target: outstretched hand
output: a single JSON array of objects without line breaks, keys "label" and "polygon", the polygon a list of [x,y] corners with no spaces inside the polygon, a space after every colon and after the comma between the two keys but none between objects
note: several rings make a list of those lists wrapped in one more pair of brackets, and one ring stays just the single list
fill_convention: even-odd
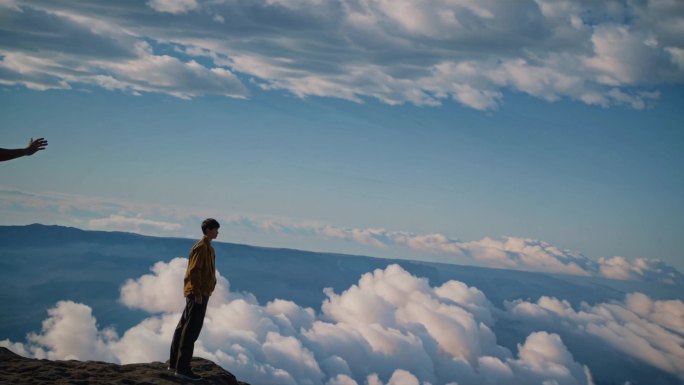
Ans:
[{"label": "outstretched hand", "polygon": [[47,147],[48,143],[44,138],[39,138],[35,140],[32,137],[28,145],[25,150],[27,156],[28,155],[32,155],[38,151],[44,150]]},{"label": "outstretched hand", "polygon": [[18,158],[25,156],[30,156],[37,152],[45,149],[48,144],[47,140],[41,137],[35,140],[32,137],[27,147],[23,148],[14,148],[12,149],[0,148],[0,161],[6,161]]}]

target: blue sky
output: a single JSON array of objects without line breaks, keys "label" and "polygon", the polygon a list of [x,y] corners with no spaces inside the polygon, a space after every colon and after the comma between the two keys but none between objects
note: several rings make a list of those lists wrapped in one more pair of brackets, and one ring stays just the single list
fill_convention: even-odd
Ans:
[{"label": "blue sky", "polygon": [[38,155],[1,164],[0,224],[55,223],[90,229],[123,230],[167,236],[196,236],[198,219],[213,215],[223,222],[221,241],[476,264],[560,272],[571,266],[598,274],[605,265],[588,266],[600,258],[627,257],[610,265],[623,268],[615,277],[639,273],[634,258],[658,259],[683,271],[684,187],[684,86],[684,34],[681,30],[682,5],[665,2],[634,6],[615,1],[589,6],[573,2],[525,2],[512,8],[501,2],[361,2],[273,1],[244,3],[159,0],[141,3],[2,2],[0,53],[0,144],[5,148],[24,146],[30,137],[46,136],[51,145]]}]

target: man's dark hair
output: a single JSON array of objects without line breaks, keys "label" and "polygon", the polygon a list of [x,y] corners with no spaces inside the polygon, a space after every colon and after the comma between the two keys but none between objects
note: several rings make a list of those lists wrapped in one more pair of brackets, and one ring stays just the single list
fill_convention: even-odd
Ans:
[{"label": "man's dark hair", "polygon": [[212,218],[208,218],[203,221],[201,226],[203,234],[205,234],[206,236],[207,231],[211,229],[215,229],[220,228],[220,225],[218,221]]}]

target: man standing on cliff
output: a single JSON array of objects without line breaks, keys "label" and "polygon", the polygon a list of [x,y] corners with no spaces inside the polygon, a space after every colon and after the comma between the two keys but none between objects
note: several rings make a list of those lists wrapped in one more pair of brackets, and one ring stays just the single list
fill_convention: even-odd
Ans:
[{"label": "man standing on cliff", "polygon": [[194,349],[194,344],[198,338],[202,327],[207,307],[207,302],[215,287],[216,283],[215,254],[211,241],[217,238],[220,225],[214,218],[204,220],[201,227],[204,237],[195,244],[190,251],[189,258],[184,280],[184,295],[186,299],[186,305],[179,322],[175,330],[170,352],[169,369],[175,371],[175,376],[194,381],[200,380],[201,377],[192,372],[190,365]]}]

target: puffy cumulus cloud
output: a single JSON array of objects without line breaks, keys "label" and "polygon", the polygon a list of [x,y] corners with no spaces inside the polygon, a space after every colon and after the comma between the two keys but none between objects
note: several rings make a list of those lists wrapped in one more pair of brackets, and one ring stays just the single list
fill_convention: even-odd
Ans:
[{"label": "puffy cumulus cloud", "polygon": [[[505,91],[521,92],[549,101],[566,98],[600,106],[625,105],[637,109],[648,108],[660,94],[652,89],[662,84],[680,84],[684,79],[682,63],[684,4],[674,1],[625,2],[621,1],[587,2],[576,0],[526,0],[521,2],[430,0],[345,0],[332,2],[316,0],[284,0],[234,1],[156,0],[128,3],[104,1],[93,4],[41,0],[21,5],[5,0],[3,22],[5,39],[0,39],[0,83],[19,84],[35,89],[68,88],[80,82],[130,92],[161,92],[185,98],[208,94],[246,98],[247,91],[234,74],[241,73],[264,89],[284,89],[299,97],[315,96],[334,97],[359,102],[371,97],[388,104],[440,105],[450,100],[478,110],[494,110],[503,102]],[[146,54],[132,47],[148,44],[152,47]],[[161,46],[174,48],[161,54],[154,52]],[[27,34],[25,25],[36,26]],[[141,67],[155,70],[138,72]]]},{"label": "puffy cumulus cloud", "polygon": [[397,369],[392,375],[388,381],[388,385],[419,385],[420,383],[418,379],[408,371]]},{"label": "puffy cumulus cloud", "polygon": [[[492,305],[480,291],[459,282],[449,282],[439,287],[431,287],[426,279],[415,277],[395,264],[363,275],[357,283],[339,295],[329,289],[320,314],[289,301],[275,300],[262,306],[250,294],[210,300],[203,330],[194,350],[197,355],[213,360],[243,379],[255,383],[308,384],[359,384],[390,385],[446,383],[471,384],[593,384],[589,370],[574,360],[558,335],[544,332],[531,333],[515,355],[497,343],[491,328],[493,324]],[[61,302],[51,310],[41,333],[31,335],[26,345],[4,340],[0,345],[9,347],[19,353],[52,358],[102,359],[123,363],[166,360],[170,341],[182,307],[146,319],[119,336],[112,330],[99,331],[89,307],[71,302]],[[128,282],[124,287],[136,283],[151,291],[165,291],[168,286],[168,274],[176,274],[182,262],[175,260],[168,263],[160,262],[153,267],[153,274]],[[168,307],[151,298],[138,307],[157,311]],[[122,298],[127,296],[126,289],[122,289]]]},{"label": "puffy cumulus cloud", "polygon": [[357,382],[350,377],[346,375],[340,374],[329,380],[326,384],[327,385],[358,385]]},{"label": "puffy cumulus cloud", "polygon": [[629,260],[623,257],[616,256],[611,258],[600,258],[599,261],[601,275],[609,278],[626,280],[630,279],[635,280],[654,280],[671,284],[681,284],[684,280],[681,272],[659,260],[655,259],[638,258],[633,260]]},{"label": "puffy cumulus cloud", "polygon": [[600,71],[599,81],[611,85],[627,84],[635,82],[644,77],[645,72],[657,67],[657,41],[646,36],[639,36],[630,31],[626,26],[614,25],[596,27],[592,39],[595,55],[587,59],[589,66],[596,68]]},{"label": "puffy cumulus cloud", "polygon": [[545,242],[531,239],[511,237],[506,237],[502,240],[496,240],[488,238],[478,241],[465,243],[464,247],[470,255],[477,260],[486,261],[489,266],[515,268],[527,270],[562,273],[578,275],[590,275],[594,269],[595,263],[581,254],[566,250],[562,250]]},{"label": "puffy cumulus cloud", "polygon": [[680,332],[684,331],[684,303],[678,300],[666,300],[654,301],[647,296],[641,293],[634,293],[626,296],[625,301],[626,307],[635,313],[661,326],[669,329],[673,331]]},{"label": "puffy cumulus cloud", "polygon": [[[519,359],[512,362],[512,367],[515,373],[526,379],[524,383],[531,383],[556,384],[568,383],[568,378],[586,378],[587,383],[594,384],[588,368],[575,362],[572,356],[563,343],[558,335],[545,332],[537,332],[528,336],[523,345],[518,345]],[[502,368],[496,365],[492,373],[500,373]]]},{"label": "puffy cumulus cloud", "polygon": [[[158,262],[151,268],[152,274],[144,275],[137,279],[128,279],[121,288],[120,301],[126,306],[143,310],[151,313],[162,312],[173,312],[184,307],[182,282],[184,278],[187,262],[187,258],[175,258],[168,263]],[[226,303],[229,293],[229,284],[227,280],[217,273],[217,284],[212,298],[212,302]]]},{"label": "puffy cumulus cloud", "polygon": [[41,359],[48,359],[55,360],[59,359],[96,360],[111,361],[116,359],[109,346],[118,339],[116,332],[109,328],[99,330],[95,319],[92,314],[92,309],[88,306],[70,301],[59,301],[54,308],[48,310],[49,317],[43,321],[41,333],[32,333],[27,336],[29,344],[13,343],[7,340],[0,342],[0,346],[4,346],[18,353],[32,356]]},{"label": "puffy cumulus cloud", "polygon": [[639,293],[627,294],[623,302],[603,303],[591,306],[583,302],[576,311],[567,301],[542,296],[536,303],[518,300],[505,304],[512,318],[551,330],[568,332],[584,344],[590,344],[597,339],[620,353],[664,371],[684,380],[684,303],[679,300],[654,301],[646,295]]}]

